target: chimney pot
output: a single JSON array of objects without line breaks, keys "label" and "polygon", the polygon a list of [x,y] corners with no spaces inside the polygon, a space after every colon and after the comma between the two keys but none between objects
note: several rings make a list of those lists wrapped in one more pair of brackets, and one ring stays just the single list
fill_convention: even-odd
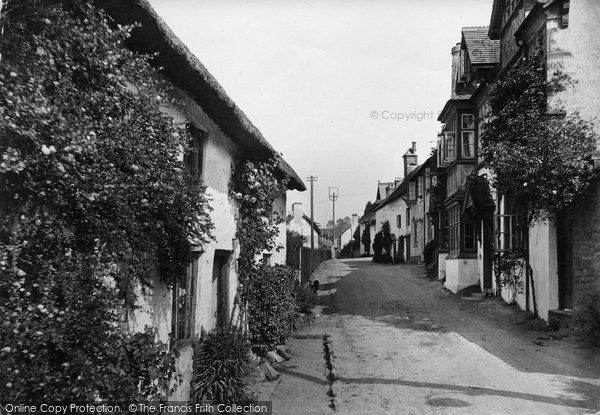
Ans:
[{"label": "chimney pot", "polygon": [[292,204],[293,218],[296,223],[301,223],[302,217],[302,203],[298,202]]}]

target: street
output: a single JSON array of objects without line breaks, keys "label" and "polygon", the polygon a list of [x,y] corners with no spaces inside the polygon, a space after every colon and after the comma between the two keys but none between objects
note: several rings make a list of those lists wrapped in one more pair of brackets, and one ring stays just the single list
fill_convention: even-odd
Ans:
[{"label": "street", "polygon": [[273,400],[273,414],[294,413],[389,414],[443,414],[464,413],[481,414],[528,413],[561,414],[596,413],[600,408],[600,364],[597,351],[582,345],[572,336],[559,339],[556,333],[532,330],[523,312],[494,298],[472,297],[462,298],[445,290],[440,282],[427,279],[422,266],[406,265],[377,265],[366,259],[327,261],[312,276],[320,281],[321,312],[314,325],[294,336],[289,343],[295,358],[278,368],[283,375],[271,391],[263,391],[261,398]]}]

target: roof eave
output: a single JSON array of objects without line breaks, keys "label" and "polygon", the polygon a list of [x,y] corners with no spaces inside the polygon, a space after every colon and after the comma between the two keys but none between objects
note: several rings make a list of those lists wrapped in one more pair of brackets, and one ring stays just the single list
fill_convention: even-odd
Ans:
[{"label": "roof eave", "polygon": [[[190,95],[227,136],[231,138],[252,158],[263,160],[271,158],[281,158],[277,152],[227,94],[221,86],[198,59],[155,12],[147,0],[94,0],[95,4],[106,11],[116,23],[126,25],[138,22],[142,25],[134,29],[126,44],[129,48],[142,53],[159,53],[152,63],[163,68],[161,73],[175,85]],[[305,191],[306,187],[301,179],[283,159],[279,169],[289,180],[287,187],[291,190]]]}]

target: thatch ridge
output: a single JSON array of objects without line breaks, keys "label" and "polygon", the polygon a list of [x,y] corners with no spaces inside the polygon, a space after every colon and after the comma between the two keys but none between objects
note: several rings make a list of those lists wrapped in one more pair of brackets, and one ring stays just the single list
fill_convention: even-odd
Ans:
[{"label": "thatch ridge", "polygon": [[263,136],[242,111],[233,101],[217,81],[200,61],[172,31],[153,9],[147,0],[94,0],[95,4],[106,11],[115,22],[124,25],[138,22],[142,26],[135,29],[127,43],[130,48],[143,53],[159,53],[153,64],[162,68],[161,73],[175,85],[188,93],[227,136],[234,140],[251,159],[262,160],[274,157],[280,160],[279,168],[282,174],[289,178],[288,189],[306,191],[304,183],[296,173]]}]

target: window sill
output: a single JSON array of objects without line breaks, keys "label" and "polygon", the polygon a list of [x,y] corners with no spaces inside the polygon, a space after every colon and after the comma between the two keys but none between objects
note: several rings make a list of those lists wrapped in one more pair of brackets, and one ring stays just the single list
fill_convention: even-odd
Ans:
[{"label": "window sill", "polygon": [[446,260],[459,259],[477,259],[477,253],[475,252],[472,253],[468,252],[452,252],[447,255]]}]

